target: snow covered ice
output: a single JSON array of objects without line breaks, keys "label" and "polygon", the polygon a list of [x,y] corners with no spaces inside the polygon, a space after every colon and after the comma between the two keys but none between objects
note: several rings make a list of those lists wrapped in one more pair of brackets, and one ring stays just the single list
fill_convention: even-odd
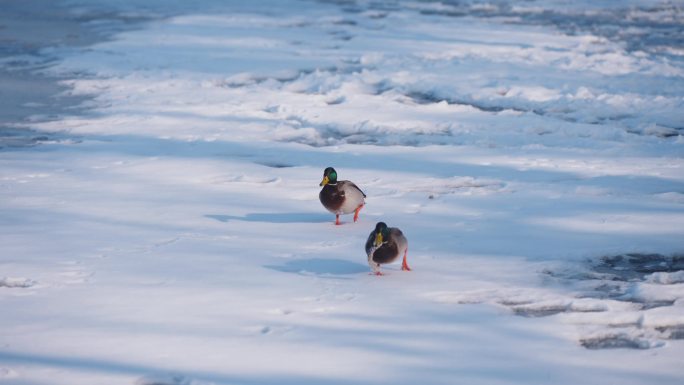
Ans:
[{"label": "snow covered ice", "polygon": [[[200,2],[63,0],[39,15],[47,31],[23,26],[37,42],[0,51],[1,78],[42,87],[51,97],[25,90],[0,112],[0,384],[116,384],[149,385],[263,384],[680,384],[684,374],[684,40],[684,3],[680,1],[322,1],[204,1]],[[397,264],[383,267],[384,277],[370,276],[363,244],[378,220],[400,228],[408,238],[410,273]],[[322,171],[330,165],[368,194],[358,222],[344,215],[340,227],[318,201]],[[4,34],[20,28],[6,16]]]}]

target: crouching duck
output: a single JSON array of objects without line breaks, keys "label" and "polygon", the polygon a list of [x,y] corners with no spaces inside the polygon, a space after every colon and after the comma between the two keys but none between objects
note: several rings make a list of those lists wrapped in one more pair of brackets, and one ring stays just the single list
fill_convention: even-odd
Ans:
[{"label": "crouching duck", "polygon": [[400,229],[392,227],[388,227],[384,222],[378,222],[375,228],[370,234],[365,245],[365,249],[368,257],[368,263],[373,273],[377,275],[383,275],[380,271],[380,265],[394,262],[403,253],[402,270],[407,271],[411,270],[407,263],[407,257],[408,243],[406,238]]},{"label": "crouching duck", "polygon": [[337,173],[334,168],[329,167],[324,170],[323,179],[319,185],[324,187],[319,194],[320,201],[327,210],[336,215],[336,225],[341,225],[339,217],[342,214],[349,214],[354,212],[354,223],[358,220],[359,212],[365,204],[365,194],[353,182],[345,180],[337,181]]}]

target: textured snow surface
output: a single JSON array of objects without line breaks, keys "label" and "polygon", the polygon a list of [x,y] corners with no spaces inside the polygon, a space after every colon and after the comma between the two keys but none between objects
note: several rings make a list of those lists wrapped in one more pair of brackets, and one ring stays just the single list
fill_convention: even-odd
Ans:
[{"label": "textured snow surface", "polygon": [[[22,64],[43,75],[60,77],[66,92],[59,97],[85,102],[47,120],[36,103],[36,117],[14,124],[13,130],[33,130],[28,141],[0,140],[0,384],[106,384],[161,385],[260,384],[679,384],[684,376],[684,46],[684,4],[680,1],[345,1],[219,1],[187,2],[68,0],[64,8],[90,32],[110,37],[93,45],[55,45],[1,60],[8,69]],[[363,244],[378,220],[402,229],[408,239],[410,273],[395,265],[383,266],[384,276],[370,276]],[[358,222],[345,215],[340,227],[318,201],[319,183],[327,166],[335,167],[340,179],[354,181],[368,196]]]}]

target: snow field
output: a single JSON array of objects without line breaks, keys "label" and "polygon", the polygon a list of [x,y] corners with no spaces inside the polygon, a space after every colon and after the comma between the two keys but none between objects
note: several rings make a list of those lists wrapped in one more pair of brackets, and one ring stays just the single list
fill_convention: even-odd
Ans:
[{"label": "snow field", "polygon": [[[179,15],[156,19],[158,6],[121,2],[119,13],[155,18],[143,26],[88,48],[59,47],[46,50],[61,59],[46,71],[70,77],[71,95],[90,96],[87,113],[27,124],[50,137],[37,147],[1,149],[0,199],[0,305],[8,315],[0,318],[0,383],[23,384],[352,384],[454,384],[569,383],[674,384],[681,381],[684,286],[681,275],[684,174],[681,148],[682,62],[654,52],[635,50],[594,28],[570,35],[559,25],[538,24],[527,9],[512,23],[496,4],[469,3],[466,16],[454,16],[456,4],[410,2],[383,7],[371,3],[265,2],[254,5],[206,3],[193,10],[174,3]],[[386,277],[370,276],[362,244],[377,221],[400,227],[408,237],[410,273],[389,265]],[[369,197],[357,224],[347,215],[339,227],[316,199],[323,169],[329,165],[360,186]],[[536,1],[528,5],[553,9],[569,19],[591,17],[566,3]],[[681,14],[665,6],[652,10],[649,2],[634,2],[633,15],[670,15],[677,24]],[[87,14],[97,1],[70,2]],[[610,14],[613,5],[600,3],[596,14]]]}]

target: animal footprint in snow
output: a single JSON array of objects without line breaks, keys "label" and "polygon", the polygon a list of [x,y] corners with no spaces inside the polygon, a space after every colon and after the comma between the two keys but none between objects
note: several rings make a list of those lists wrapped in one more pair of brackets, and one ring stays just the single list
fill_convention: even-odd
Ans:
[{"label": "animal footprint in snow", "polygon": [[358,296],[357,294],[353,293],[343,293],[341,294],[336,294],[334,298],[338,300],[349,301],[354,301]]},{"label": "animal footprint in snow", "polygon": [[14,378],[18,377],[18,373],[10,368],[0,367],[0,379],[5,379]]},{"label": "animal footprint in snow", "polygon": [[287,333],[294,328],[290,326],[280,326],[264,325],[258,326],[248,327],[247,330],[250,334],[263,335],[261,336],[281,335]]},{"label": "animal footprint in snow", "polygon": [[258,185],[275,184],[281,182],[281,178],[278,177],[264,176],[232,175],[225,175],[212,178],[209,182],[213,184],[223,184],[238,183]]},{"label": "animal footprint in snow", "polygon": [[269,310],[268,313],[274,315],[289,315],[293,313],[293,311],[288,309],[285,309],[277,308],[275,309]]},{"label": "animal footprint in snow", "polygon": [[320,307],[314,308],[309,311],[309,313],[316,314],[322,314],[329,313],[335,310],[335,307],[329,306],[323,306],[325,307]]},{"label": "animal footprint in snow", "polygon": [[321,241],[305,245],[304,248],[310,250],[322,250],[339,247],[349,244],[349,242],[331,241]]},{"label": "animal footprint in snow", "polygon": [[184,376],[180,375],[155,375],[151,376],[146,376],[136,381],[134,385],[192,385],[194,382]]}]

